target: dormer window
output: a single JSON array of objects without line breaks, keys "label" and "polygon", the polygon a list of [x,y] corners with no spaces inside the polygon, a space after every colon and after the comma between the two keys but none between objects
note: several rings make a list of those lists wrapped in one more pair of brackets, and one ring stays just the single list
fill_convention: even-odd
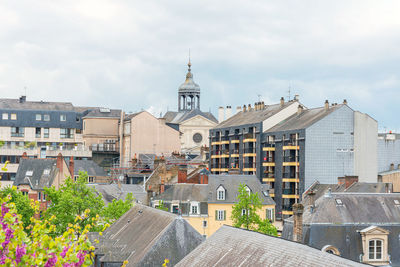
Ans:
[{"label": "dormer window", "polygon": [[217,200],[225,200],[225,191],[226,191],[225,189],[222,185],[218,187],[217,192]]},{"label": "dormer window", "polygon": [[195,215],[201,214],[200,213],[199,206],[199,202],[191,202],[190,205],[190,214]]},{"label": "dormer window", "polygon": [[43,171],[43,175],[49,175],[50,173],[50,169],[46,169]]},{"label": "dormer window", "polygon": [[362,238],[363,253],[362,260],[364,263],[368,263],[373,265],[378,262],[382,265],[389,264],[390,258],[388,251],[388,247],[389,237],[388,239],[389,232],[385,229],[375,226],[370,226],[360,231]]},{"label": "dormer window", "polygon": [[26,176],[32,176],[33,175],[33,171],[31,170],[30,170],[26,172]]}]

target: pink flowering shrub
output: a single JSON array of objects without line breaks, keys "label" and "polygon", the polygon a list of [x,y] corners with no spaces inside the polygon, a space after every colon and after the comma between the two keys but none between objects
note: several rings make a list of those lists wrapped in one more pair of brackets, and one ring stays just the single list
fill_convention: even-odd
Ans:
[{"label": "pink flowering shrub", "polygon": [[[4,198],[0,198],[1,207],[0,224],[0,266],[45,266],[45,267],[58,266],[72,267],[79,266],[88,266],[92,264],[93,254],[94,249],[89,240],[87,234],[96,223],[98,219],[92,218],[92,224],[87,224],[83,230],[79,223],[88,216],[89,210],[87,210],[75,220],[75,224],[69,224],[67,230],[60,235],[54,235],[56,227],[54,224],[55,216],[46,220],[31,218],[32,224],[28,227],[28,231],[24,231],[23,223],[20,216],[17,212],[15,205],[11,200],[11,195]],[[34,208],[38,211],[37,204]]]}]

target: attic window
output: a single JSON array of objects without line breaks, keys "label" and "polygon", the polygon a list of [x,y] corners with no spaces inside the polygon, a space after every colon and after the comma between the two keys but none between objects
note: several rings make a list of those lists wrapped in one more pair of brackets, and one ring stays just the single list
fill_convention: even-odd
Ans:
[{"label": "attic window", "polygon": [[217,190],[217,200],[225,200],[225,190],[223,186],[220,186]]},{"label": "attic window", "polygon": [[49,175],[50,173],[50,169],[46,169],[43,171],[43,175]]},{"label": "attic window", "polygon": [[337,205],[342,206],[343,206],[343,201],[342,203],[341,199],[335,199]]},{"label": "attic window", "polygon": [[32,176],[33,175],[33,171],[31,170],[26,172],[26,176]]},{"label": "attic window", "polygon": [[400,201],[397,199],[394,200],[395,205],[400,205]]}]

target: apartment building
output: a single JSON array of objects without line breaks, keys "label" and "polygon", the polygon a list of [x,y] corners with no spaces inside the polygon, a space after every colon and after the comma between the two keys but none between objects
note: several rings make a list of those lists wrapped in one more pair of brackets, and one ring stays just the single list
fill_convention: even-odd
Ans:
[{"label": "apartment building", "polygon": [[2,180],[14,180],[22,154],[26,152],[29,158],[55,158],[60,153],[67,157],[73,157],[79,159],[90,158],[92,155],[91,151],[84,145],[84,141],[82,133],[82,119],[86,112],[78,111],[71,103],[57,102],[33,101],[26,101],[26,97],[23,96],[18,99],[0,99],[0,158],[1,168],[8,161],[7,171],[2,174]]},{"label": "apartment building", "polygon": [[367,115],[351,109],[346,103],[329,105],[328,100],[323,107],[308,109],[304,108],[296,99],[285,103],[282,99],[280,104],[268,106],[259,103],[253,108],[248,108],[239,113],[212,129],[210,169],[212,173],[230,173],[255,174],[264,183],[268,183],[271,189],[270,193],[276,203],[277,219],[285,218],[293,214],[292,205],[300,200],[304,190],[317,180],[327,184],[335,183],[338,177],[349,175],[359,177],[360,182],[377,182],[377,122]]}]

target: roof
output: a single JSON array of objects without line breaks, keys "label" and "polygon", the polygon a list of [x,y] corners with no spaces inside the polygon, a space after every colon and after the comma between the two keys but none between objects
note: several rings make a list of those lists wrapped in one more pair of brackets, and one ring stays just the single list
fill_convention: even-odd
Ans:
[{"label": "roof", "polygon": [[179,124],[196,116],[201,116],[213,122],[218,123],[217,119],[216,119],[212,113],[208,112],[204,112],[199,109],[193,109],[193,110],[177,112],[169,111],[165,114],[163,118],[166,120],[166,123],[175,124]]},{"label": "roof", "polygon": [[179,86],[179,92],[183,92],[187,91],[192,92],[200,92],[200,86],[194,82],[193,78],[193,74],[191,72],[191,64],[189,60],[188,67],[188,72],[186,75],[186,79],[184,83]]},{"label": "roof", "polygon": [[363,264],[342,258],[302,244],[263,234],[229,226],[224,225],[205,241],[183,259],[175,266],[324,266],[328,267],[341,266],[365,266]]},{"label": "roof", "polygon": [[316,108],[303,110],[300,114],[296,113],[288,118],[280,122],[271,128],[269,129],[264,129],[264,131],[269,132],[275,132],[302,129],[304,129],[312,125],[343,106],[343,104],[337,104],[339,105],[330,106],[328,110],[323,107]]},{"label": "roof", "polygon": [[177,200],[186,201],[188,200],[202,202],[207,202],[207,198],[208,186],[207,184],[175,184],[171,186],[161,194],[155,197],[154,196],[154,200],[159,200],[170,201]]},{"label": "roof", "polygon": [[264,109],[258,110],[253,109],[246,111],[242,111],[237,113],[228,119],[215,126],[214,129],[236,126],[245,125],[249,124],[260,123],[279,112],[295,102],[285,102],[282,107],[281,104],[267,105]]},{"label": "roof", "polygon": [[303,201],[301,202],[307,203],[308,198],[308,192],[313,191],[315,194],[314,199],[318,199],[327,193],[329,189],[333,192],[352,192],[357,193],[355,192],[362,193],[386,193],[388,189],[393,186],[389,183],[372,183],[356,182],[351,185],[346,189],[344,184],[340,185],[336,184],[322,184],[316,181],[303,193]]},{"label": "roof", "polygon": [[400,169],[393,169],[395,170],[384,171],[377,174],[379,175],[388,175],[398,173],[400,172]]},{"label": "roof", "polygon": [[201,235],[181,217],[171,213],[138,204],[132,208],[106,230],[96,246],[96,255],[105,255],[99,259],[102,262],[115,262],[122,263],[125,259],[129,262],[127,266],[161,266],[165,258],[169,259],[171,266],[175,264],[201,243],[203,239]]},{"label": "roof", "polygon": [[74,160],[74,174],[77,175],[78,175],[79,171],[82,171],[87,172],[88,176],[107,176],[107,174],[102,167],[100,167],[97,163],[92,160]]},{"label": "roof", "polygon": [[120,118],[121,114],[122,111],[118,109],[99,108],[88,108],[89,110],[88,114],[83,117],[86,118]]},{"label": "roof", "polygon": [[115,199],[118,200],[122,199],[123,200],[125,199],[128,193],[132,193],[132,196],[137,200],[135,201],[139,203],[146,204],[147,202],[147,194],[144,190],[142,185],[132,184],[122,184],[119,186],[116,184],[87,184],[95,188],[97,192],[101,193],[106,205],[111,202]]},{"label": "roof", "polygon": [[50,187],[53,183],[54,179],[59,171],[56,166],[57,162],[57,159],[29,159],[21,158],[14,182],[14,186],[25,185],[29,185],[33,189],[42,189],[45,187]]},{"label": "roof", "polygon": [[[400,204],[396,204],[395,199],[400,203],[400,194],[392,193],[345,193],[332,193],[319,198],[315,202],[315,208],[311,211],[311,206],[307,206],[304,208],[303,219],[303,224],[309,225],[316,224],[333,224],[337,225],[344,224],[351,224],[355,225],[362,224],[387,225],[391,225],[395,224],[400,225]],[[286,220],[293,222],[292,216]]]},{"label": "roof", "polygon": [[[254,175],[209,175],[208,182],[208,203],[236,203],[239,185],[243,183],[247,185],[253,193],[258,193],[259,197],[261,198],[264,205],[274,205],[275,203],[273,199],[269,196],[267,196],[263,193],[268,191],[268,185],[264,184],[261,184],[260,180]],[[217,195],[216,191],[221,185],[225,188],[226,192],[225,196],[225,200],[217,200]]]},{"label": "roof", "polygon": [[0,100],[0,109],[33,110],[52,110],[71,111],[75,111],[75,109],[71,102],[57,102],[35,101],[26,101],[20,102],[20,100],[18,99],[9,99],[3,98],[1,99]]}]

